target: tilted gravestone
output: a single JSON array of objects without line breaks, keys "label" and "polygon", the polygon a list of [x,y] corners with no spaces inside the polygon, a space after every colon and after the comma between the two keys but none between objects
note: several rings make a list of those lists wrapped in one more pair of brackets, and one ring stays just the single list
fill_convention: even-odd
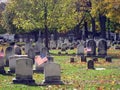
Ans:
[{"label": "tilted gravestone", "polygon": [[20,59],[25,58],[29,57],[26,55],[25,55],[13,55],[9,57],[9,68],[8,73],[15,73],[16,61],[16,60],[22,58]]},{"label": "tilted gravestone", "polygon": [[14,52],[14,48],[10,46],[6,48],[5,53],[5,66],[9,66],[9,57],[15,54]]},{"label": "tilted gravestone", "polygon": [[32,59],[33,61],[33,65],[34,63],[34,59],[36,54],[34,48],[32,46],[28,51],[28,58]]},{"label": "tilted gravestone", "polygon": [[77,47],[77,55],[84,55],[84,44],[81,42],[80,42]]},{"label": "tilted gravestone", "polygon": [[[95,56],[96,54],[96,42],[92,39],[91,39],[87,41],[86,44],[87,52],[87,56]],[[88,50],[89,49],[91,50]]]},{"label": "tilted gravestone", "polygon": [[33,80],[33,63],[31,59],[27,58],[21,58],[16,60],[16,65],[15,72],[16,76],[13,80],[13,83],[21,83],[30,84],[35,83],[35,80]]},{"label": "tilted gravestone", "polygon": [[16,55],[21,55],[22,53],[21,48],[18,46],[14,48],[14,51]]},{"label": "tilted gravestone", "polygon": [[49,63],[46,63],[44,69],[44,71],[45,79],[43,83],[46,84],[63,84],[63,82],[61,80],[61,74],[60,65],[55,63],[51,63],[53,62]]},{"label": "tilted gravestone", "polygon": [[106,40],[102,39],[100,39],[98,43],[98,56],[103,57],[107,56],[107,44]]},{"label": "tilted gravestone", "polygon": [[2,52],[0,52],[0,74],[5,74],[6,73],[4,69],[4,53]]}]

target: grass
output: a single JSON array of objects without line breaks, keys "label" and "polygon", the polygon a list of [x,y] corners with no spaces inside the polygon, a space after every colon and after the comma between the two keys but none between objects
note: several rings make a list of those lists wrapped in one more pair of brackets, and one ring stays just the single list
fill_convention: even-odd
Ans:
[{"label": "grass", "polygon": [[[120,52],[119,50],[109,49],[108,52],[109,55],[113,57],[112,62],[113,63],[107,63],[104,58],[99,58],[98,61],[99,59],[98,63],[95,63],[95,68],[105,68],[105,70],[88,70],[87,67],[87,63],[84,63],[80,62],[80,58],[76,56],[75,57],[75,61],[74,63],[70,63],[69,61],[72,56],[66,55],[61,56],[57,55],[58,51],[59,50],[52,50],[49,52],[55,54],[54,58],[54,62],[59,63],[61,67],[61,79],[64,83],[66,85],[56,85],[38,86],[33,86],[21,84],[14,84],[13,85],[12,80],[15,76],[15,74],[11,75],[0,75],[0,90],[120,90]],[[34,72],[33,77],[36,83],[41,83],[44,79],[44,74],[39,73],[35,73]],[[76,52],[76,49],[72,50],[67,51],[71,54]],[[87,58],[88,61],[91,58]],[[5,68],[6,70],[9,68]]]}]

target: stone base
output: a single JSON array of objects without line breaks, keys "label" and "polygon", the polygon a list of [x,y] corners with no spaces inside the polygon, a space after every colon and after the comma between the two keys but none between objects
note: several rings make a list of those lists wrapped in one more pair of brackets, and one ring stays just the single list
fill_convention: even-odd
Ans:
[{"label": "stone base", "polygon": [[65,84],[61,81],[43,81],[43,83],[41,84],[46,85],[61,85]]},{"label": "stone base", "polygon": [[44,70],[35,70],[34,68],[33,73],[44,73]]},{"label": "stone base", "polygon": [[13,81],[14,84],[34,84],[35,82],[35,80],[31,79],[18,79],[14,78]]}]

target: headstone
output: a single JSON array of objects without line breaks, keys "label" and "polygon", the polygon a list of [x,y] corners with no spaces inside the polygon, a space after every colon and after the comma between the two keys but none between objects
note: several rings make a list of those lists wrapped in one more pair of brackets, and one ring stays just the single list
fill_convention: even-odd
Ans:
[{"label": "headstone", "polygon": [[106,58],[105,56],[106,62],[112,62],[112,58],[110,56],[106,56]]},{"label": "headstone", "polygon": [[18,46],[17,45],[14,49],[16,55],[21,55],[22,53],[21,48]]},{"label": "headstone", "polygon": [[49,48],[52,49],[56,49],[56,42],[54,40],[50,40],[50,44]]},{"label": "headstone", "polygon": [[[40,66],[35,60],[35,68],[34,72],[38,72],[43,73],[44,71],[44,65],[45,63],[40,64]],[[39,54],[41,58],[49,56],[48,53],[48,52],[47,48],[43,48],[41,53]]]},{"label": "headstone", "polygon": [[82,55],[81,56],[81,62],[86,62],[87,60],[86,61],[86,56]]},{"label": "headstone", "polygon": [[62,44],[63,42],[61,38],[60,37],[57,41],[57,48],[60,49],[62,48]]},{"label": "headstone", "polygon": [[33,47],[31,47],[28,51],[28,58],[32,59],[33,61],[33,65],[34,63],[35,55],[36,55],[35,51]]},{"label": "headstone", "polygon": [[9,57],[13,55],[14,55],[14,51],[13,47],[10,47],[10,46],[6,48],[5,53],[5,59],[6,57],[5,62],[5,66],[9,66]]},{"label": "headstone", "polygon": [[[87,52],[87,56],[95,56],[96,54],[96,43],[93,39],[89,39],[91,40],[88,40],[86,44]],[[91,50],[88,50],[89,49]]]},{"label": "headstone", "polygon": [[6,73],[4,69],[4,52],[0,52],[0,74],[5,74]]},{"label": "headstone", "polygon": [[16,60],[22,58],[20,59],[25,58],[29,57],[26,55],[25,55],[12,55],[14,56],[10,56],[9,59],[9,68],[8,73],[15,73],[16,61]]},{"label": "headstone", "polygon": [[87,64],[88,69],[95,69],[94,66],[94,61],[93,60],[89,60]]},{"label": "headstone", "polygon": [[84,55],[84,44],[81,42],[80,42],[77,47],[77,55]]},{"label": "headstone", "polygon": [[33,80],[33,75],[32,77],[33,73],[33,69],[32,71],[33,67],[32,64],[33,66],[33,64],[31,59],[27,58],[23,58],[21,59],[17,59],[16,62],[16,66],[15,71],[16,77],[17,78],[13,79],[13,83],[20,83],[31,84],[36,82]]},{"label": "headstone", "polygon": [[39,52],[39,53],[43,50],[41,49],[45,47],[43,43],[41,38],[39,38],[37,42],[36,42],[34,47],[35,51],[35,52]]},{"label": "headstone", "polygon": [[28,41],[27,41],[25,45],[25,54],[28,54],[28,50],[32,47],[32,43]]},{"label": "headstone", "polygon": [[106,40],[102,39],[100,41],[99,39],[98,46],[98,56],[103,57],[105,57],[107,54],[107,44]]},{"label": "headstone", "polygon": [[75,62],[73,57],[70,58],[70,63],[74,63]]},{"label": "headstone", "polygon": [[56,85],[60,84],[64,84],[63,83],[61,80],[61,74],[60,65],[55,63],[46,63],[44,69],[44,71],[45,79],[43,83],[46,84],[58,84]]}]

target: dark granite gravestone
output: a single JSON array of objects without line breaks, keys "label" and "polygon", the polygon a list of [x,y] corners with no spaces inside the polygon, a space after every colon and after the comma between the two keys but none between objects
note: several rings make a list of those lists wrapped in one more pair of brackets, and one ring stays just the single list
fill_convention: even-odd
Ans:
[{"label": "dark granite gravestone", "polygon": [[28,51],[28,58],[32,59],[33,61],[33,65],[34,63],[35,55],[36,55],[35,51],[33,47],[31,47]]},{"label": "dark granite gravestone", "polygon": [[74,63],[75,62],[74,57],[71,57],[70,59],[70,63]]},{"label": "dark granite gravestone", "polygon": [[4,69],[4,52],[0,52],[0,74],[5,74],[6,73]]},{"label": "dark granite gravestone", "polygon": [[86,57],[87,56],[81,55],[81,62],[87,62]]},{"label": "dark granite gravestone", "polygon": [[81,42],[80,42],[77,47],[77,55],[84,55],[84,44]]},{"label": "dark granite gravestone", "polygon": [[94,61],[93,60],[89,60],[87,64],[88,69],[95,69],[94,66]]},{"label": "dark granite gravestone", "polygon": [[33,77],[33,65],[32,67],[33,64],[31,59],[27,58],[24,58],[20,59],[22,58],[16,60],[16,66],[15,70],[16,78],[13,79],[13,83],[17,83],[30,84],[35,83],[35,79],[34,81],[32,75]]},{"label": "dark granite gravestone", "polygon": [[86,43],[86,48],[88,49],[92,49],[88,51],[87,52],[87,56],[96,56],[96,42],[92,39],[88,40]]},{"label": "dark granite gravestone", "polygon": [[20,59],[25,58],[29,57],[26,55],[25,55],[13,55],[9,57],[9,68],[8,73],[15,73],[16,61],[16,60],[22,58]]},{"label": "dark granite gravestone", "polygon": [[44,69],[45,80],[44,80],[43,84],[49,84],[47,85],[51,84],[55,84],[60,85],[58,84],[63,84],[63,82],[61,81],[61,77],[60,73],[61,75],[60,65],[55,63],[51,63],[53,62],[49,63],[46,63]]},{"label": "dark granite gravestone", "polygon": [[17,45],[14,49],[15,54],[17,55],[21,55],[22,53],[21,48],[18,46]]},{"label": "dark granite gravestone", "polygon": [[14,48],[10,46],[6,48],[5,53],[5,59],[6,57],[5,62],[5,66],[9,66],[9,56],[11,56],[15,54],[14,52]]},{"label": "dark granite gravestone", "polygon": [[112,62],[112,58],[110,56],[106,56],[106,58],[105,56],[106,62],[110,62],[111,63]]},{"label": "dark granite gravestone", "polygon": [[107,56],[107,44],[106,40],[102,39],[100,39],[98,43],[98,56],[103,57]]}]

